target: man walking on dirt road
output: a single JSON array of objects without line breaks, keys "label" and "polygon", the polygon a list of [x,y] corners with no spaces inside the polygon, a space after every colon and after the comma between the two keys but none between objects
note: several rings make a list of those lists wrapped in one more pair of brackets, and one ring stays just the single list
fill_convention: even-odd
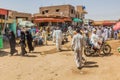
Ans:
[{"label": "man walking on dirt road", "polygon": [[61,47],[63,38],[62,32],[58,26],[57,29],[54,33],[56,41],[56,45],[57,51],[61,51]]},{"label": "man walking on dirt road", "polygon": [[77,34],[73,36],[72,42],[72,46],[74,49],[75,59],[78,70],[79,69],[83,68],[82,67],[82,50],[84,42],[83,41],[83,37],[80,33],[80,29],[78,29],[76,30]]}]

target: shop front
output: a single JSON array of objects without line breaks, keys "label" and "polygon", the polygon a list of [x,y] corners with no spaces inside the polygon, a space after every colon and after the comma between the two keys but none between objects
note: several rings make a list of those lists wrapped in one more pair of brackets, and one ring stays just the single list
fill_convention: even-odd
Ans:
[{"label": "shop front", "polygon": [[3,48],[3,35],[2,34],[4,33],[2,33],[5,28],[6,20],[7,15],[8,17],[8,10],[4,9],[1,9],[0,7],[0,49]]},{"label": "shop front", "polygon": [[56,18],[52,17],[54,18],[50,17],[46,17],[48,18],[36,18],[34,19],[34,23],[38,25],[39,26],[46,26],[50,25],[53,26],[57,26],[62,24],[66,22],[70,22],[73,21],[69,18]]}]

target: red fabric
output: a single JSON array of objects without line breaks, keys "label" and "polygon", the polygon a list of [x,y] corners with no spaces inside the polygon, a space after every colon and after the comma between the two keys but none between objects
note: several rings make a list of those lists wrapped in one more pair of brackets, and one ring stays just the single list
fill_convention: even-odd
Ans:
[{"label": "red fabric", "polygon": [[40,29],[36,28],[36,32],[39,32],[39,30]]},{"label": "red fabric", "polygon": [[118,22],[118,24],[117,22],[113,28],[113,30],[120,30],[120,22]]}]

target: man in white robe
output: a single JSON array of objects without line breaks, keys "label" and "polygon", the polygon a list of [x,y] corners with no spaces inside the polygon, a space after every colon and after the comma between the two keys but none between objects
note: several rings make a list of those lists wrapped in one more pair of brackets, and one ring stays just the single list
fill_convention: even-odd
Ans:
[{"label": "man in white robe", "polygon": [[61,51],[61,47],[63,38],[62,32],[59,27],[58,29],[57,27],[57,29],[54,33],[53,35],[55,35],[56,45],[57,51]]},{"label": "man in white robe", "polygon": [[47,40],[48,34],[46,30],[45,31],[45,27],[44,30],[42,32],[42,36],[44,40],[44,44],[47,45]]},{"label": "man in white robe", "polygon": [[104,30],[104,35],[105,33],[104,39],[105,41],[108,40],[108,29],[106,27]]},{"label": "man in white robe", "polygon": [[91,36],[91,41],[93,45],[94,50],[95,49],[98,49],[98,55],[101,56],[100,54],[101,50],[100,52],[100,47],[99,42],[101,45],[102,39],[99,38],[101,37],[98,37],[97,33],[96,35],[96,30],[94,30]]},{"label": "man in white robe", "polygon": [[112,37],[112,29],[110,28],[108,29],[109,39],[113,38]]},{"label": "man in white robe", "polygon": [[99,36],[97,37],[101,37],[102,36],[102,32],[101,28],[98,28],[96,34]]},{"label": "man in white robe", "polygon": [[71,26],[69,26],[68,29],[69,34],[71,37],[72,39],[73,35],[73,31]]},{"label": "man in white robe", "polygon": [[53,41],[54,44],[55,42],[56,39],[55,38],[56,34],[55,36],[56,29],[53,29],[52,35]]},{"label": "man in white robe", "polygon": [[80,29],[78,29],[76,30],[77,34],[73,36],[72,43],[72,48],[74,48],[75,60],[78,70],[79,69],[83,68],[82,67],[82,49],[84,44],[83,39],[83,37],[80,33]]}]

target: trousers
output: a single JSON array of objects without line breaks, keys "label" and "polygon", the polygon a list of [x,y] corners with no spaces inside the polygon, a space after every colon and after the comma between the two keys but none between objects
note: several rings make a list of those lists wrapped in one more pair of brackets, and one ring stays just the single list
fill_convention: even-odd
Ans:
[{"label": "trousers", "polygon": [[56,42],[56,47],[58,51],[61,49],[62,41],[63,40],[57,39]]},{"label": "trousers", "polygon": [[77,67],[81,67],[82,65],[82,51],[80,50],[74,50],[75,60]]}]

